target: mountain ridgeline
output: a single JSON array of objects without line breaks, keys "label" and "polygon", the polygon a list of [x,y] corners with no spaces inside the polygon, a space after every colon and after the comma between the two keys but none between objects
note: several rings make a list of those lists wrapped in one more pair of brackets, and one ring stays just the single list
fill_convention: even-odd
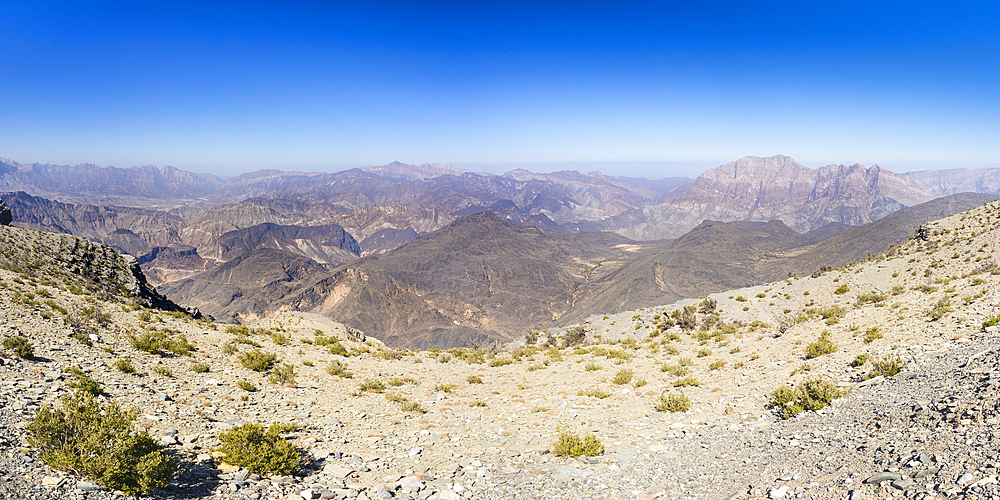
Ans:
[{"label": "mountain ridgeline", "polygon": [[[946,170],[898,174],[876,167],[833,165],[811,169],[781,155],[768,158],[746,157],[708,171],[694,179],[672,178],[659,182],[573,171],[538,174],[519,169],[503,175],[474,173],[446,164],[405,165],[399,162],[326,174],[262,170],[224,180],[171,168],[26,165],[0,159],[0,194],[15,226],[80,236],[134,256],[147,278],[172,300],[198,307],[219,320],[248,322],[285,310],[315,311],[372,334],[392,345],[439,347],[507,341],[533,330],[579,322],[592,314],[644,307],[850,263],[904,241],[923,222],[984,203],[1000,188],[1000,170]],[[965,188],[988,192],[950,195]]]}]

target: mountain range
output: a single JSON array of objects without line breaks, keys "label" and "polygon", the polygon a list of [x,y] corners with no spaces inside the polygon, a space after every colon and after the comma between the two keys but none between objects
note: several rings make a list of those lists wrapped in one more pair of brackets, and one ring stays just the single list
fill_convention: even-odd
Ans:
[{"label": "mountain range", "polygon": [[536,329],[575,323],[598,311],[611,312],[647,306],[845,264],[903,241],[919,223],[982,204],[993,196],[965,194],[936,198],[968,188],[993,193],[1000,190],[1000,170],[945,170],[898,174],[876,167],[833,165],[811,169],[781,155],[768,158],[746,157],[708,171],[694,179],[671,178],[658,182],[569,171],[541,174],[518,170],[499,175],[474,173],[446,164],[405,165],[400,163],[328,173],[257,171],[224,180],[171,168],[26,165],[0,160],[0,195],[12,211],[14,225],[86,237],[136,257],[148,279],[173,301],[192,305],[222,320],[246,322],[288,309],[322,313],[399,346],[433,347],[506,341]]}]

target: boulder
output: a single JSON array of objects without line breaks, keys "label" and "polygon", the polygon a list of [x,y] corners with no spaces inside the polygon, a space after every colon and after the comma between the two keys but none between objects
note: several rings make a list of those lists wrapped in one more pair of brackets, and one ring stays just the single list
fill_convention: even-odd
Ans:
[{"label": "boulder", "polygon": [[0,225],[5,226],[10,225],[12,221],[12,212],[10,208],[6,206],[4,202],[0,199]]}]

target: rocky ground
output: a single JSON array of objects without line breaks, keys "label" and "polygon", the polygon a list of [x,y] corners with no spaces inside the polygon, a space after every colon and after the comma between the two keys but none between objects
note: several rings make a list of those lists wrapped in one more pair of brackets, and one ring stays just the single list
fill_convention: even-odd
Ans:
[{"label": "rocky ground", "polygon": [[[62,370],[77,365],[123,405],[140,409],[138,424],[180,458],[182,466],[176,481],[156,497],[240,499],[375,498],[993,498],[1000,495],[997,483],[1000,335],[982,323],[1000,312],[1000,272],[994,271],[1000,204],[995,203],[927,225],[916,239],[865,262],[817,275],[711,295],[694,318],[701,327],[689,331],[664,319],[687,305],[701,306],[702,298],[651,309],[589,318],[584,344],[562,347],[572,329],[541,332],[535,345],[513,345],[497,350],[406,351],[389,349],[323,317],[291,312],[265,319],[246,335],[219,325],[96,298],[26,273],[0,269],[0,337],[25,336],[36,347],[33,358],[21,359],[4,349],[0,374],[0,494],[6,498],[113,498],[121,495],[42,465],[27,444],[25,426],[41,406],[57,404],[71,377]],[[304,469],[292,476],[261,478],[230,467],[212,455],[220,432],[244,422],[292,422],[300,428],[289,436],[307,457]],[[851,392],[824,409],[781,421],[766,400],[775,388],[819,377]],[[238,355],[252,349],[251,341],[295,368],[295,381],[281,386],[242,366]],[[155,355],[135,350],[128,336],[156,330],[173,337],[185,336],[196,348],[192,356]],[[606,452],[591,458],[559,458],[550,452],[560,429],[598,436]],[[906,368],[897,376],[863,380],[872,363],[851,367],[858,355],[906,360]],[[654,408],[661,394],[679,394],[682,389],[693,405],[687,412],[659,412]],[[809,359],[805,355],[824,330],[838,350]],[[333,361],[347,364],[351,379],[326,372]],[[120,372],[115,363],[130,358],[136,374]],[[330,339],[335,337],[346,352],[331,354]],[[253,383],[254,392],[241,389],[237,382]]]}]

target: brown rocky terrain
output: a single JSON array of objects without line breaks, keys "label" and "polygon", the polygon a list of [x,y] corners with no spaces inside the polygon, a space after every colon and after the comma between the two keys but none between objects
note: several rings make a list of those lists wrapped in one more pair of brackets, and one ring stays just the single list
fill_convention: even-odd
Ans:
[{"label": "brown rocky terrain", "polygon": [[[98,286],[76,294],[77,273],[52,273],[58,266],[32,267],[33,253],[9,253],[0,272],[0,336],[28,338],[35,354],[23,359],[4,349],[0,371],[0,495],[11,498],[120,498],[86,479],[45,466],[25,441],[25,427],[37,410],[73,390],[67,368],[77,365],[117,401],[140,410],[137,424],[179,458],[182,468],[174,481],[154,497],[231,499],[544,498],[763,498],[868,499],[991,498],[1000,494],[996,429],[1000,419],[1000,329],[1000,271],[998,267],[1000,202],[995,202],[919,226],[912,239],[866,260],[827,271],[652,307],[590,317],[577,328],[542,330],[533,345],[517,342],[499,350],[465,349],[411,351],[391,348],[320,316],[290,311],[265,319],[246,332],[134,305],[133,295]],[[220,432],[245,422],[297,424],[289,437],[307,459],[295,474],[263,477],[229,466],[214,452]],[[806,386],[818,378],[847,393],[826,407],[781,420],[767,402],[777,388]],[[81,239],[3,226],[4,248],[67,248],[87,246]],[[155,330],[194,344],[190,355],[151,354],[137,350],[128,336]],[[238,356],[255,348],[278,355],[296,374],[284,383],[243,366]],[[604,452],[588,458],[558,457],[552,452],[561,431],[599,439]],[[71,338],[76,318],[93,318],[95,305],[103,311],[91,337]],[[658,412],[661,399],[683,393],[691,405]],[[129,358],[134,374],[115,367]],[[331,351],[331,336],[342,348]]]}]

